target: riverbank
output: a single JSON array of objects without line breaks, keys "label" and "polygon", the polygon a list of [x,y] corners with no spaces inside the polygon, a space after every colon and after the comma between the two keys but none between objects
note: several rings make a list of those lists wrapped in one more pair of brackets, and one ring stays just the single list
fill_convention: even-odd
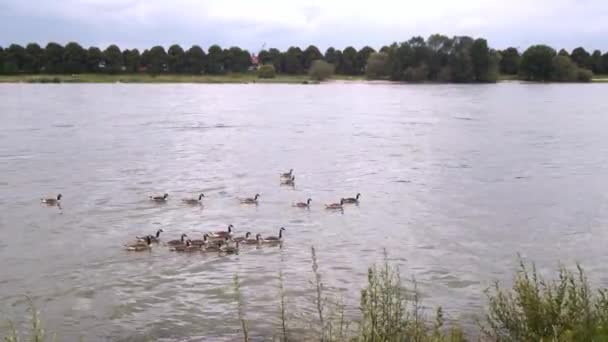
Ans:
[{"label": "riverbank", "polygon": [[[255,73],[248,73],[236,74],[224,75],[190,75],[168,74],[157,75],[141,74],[89,74],[67,75],[38,74],[36,75],[0,75],[0,83],[240,83],[273,83],[298,84],[310,82],[314,82],[306,75],[290,75],[282,74],[270,79],[259,79]],[[365,80],[364,76],[356,76],[334,75],[331,80],[358,81]]]},{"label": "riverbank", "polygon": [[[275,78],[267,79],[259,79],[255,73],[237,73],[225,75],[192,75],[164,74],[155,76],[147,74],[89,74],[67,75],[42,74],[30,75],[0,75],[0,83],[201,83],[218,84],[225,83],[229,84],[260,83],[270,84],[274,83],[283,84],[291,84],[314,83],[307,75],[295,75],[279,74]],[[376,80],[367,80],[364,75],[355,76],[341,75],[334,75],[330,80],[334,81],[373,82],[379,82]],[[499,81],[517,81],[517,75],[500,75]],[[594,82],[608,82],[608,75],[597,75],[591,80]],[[391,82],[387,80],[382,82]]]}]

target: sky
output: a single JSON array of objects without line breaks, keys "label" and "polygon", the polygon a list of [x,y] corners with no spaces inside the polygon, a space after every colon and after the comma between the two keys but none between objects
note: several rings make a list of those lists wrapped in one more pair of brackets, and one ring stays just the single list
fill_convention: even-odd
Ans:
[{"label": "sky", "polygon": [[572,49],[581,45],[589,50],[608,51],[608,0],[366,0],[82,0],[0,0],[0,47],[15,43],[24,45],[30,42],[37,42],[42,45],[52,41],[64,44],[73,40],[86,47],[93,45],[103,48],[114,43],[123,48],[148,48],[154,45],[168,46],[176,43],[186,47],[196,44],[206,48],[215,43],[223,47],[239,46],[257,53],[263,46],[284,49],[292,45],[303,47],[313,44],[323,50],[330,46],[341,48],[351,45],[358,48],[368,45],[376,49],[396,41],[401,42],[418,35],[426,37],[434,33],[441,33],[449,36],[462,35],[487,38],[491,47],[501,49],[512,46],[524,49],[530,45],[542,43],[561,48]]}]

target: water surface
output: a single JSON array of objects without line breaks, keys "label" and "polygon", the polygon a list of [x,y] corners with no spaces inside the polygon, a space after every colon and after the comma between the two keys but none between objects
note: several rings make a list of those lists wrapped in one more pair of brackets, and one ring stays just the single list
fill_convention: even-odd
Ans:
[{"label": "water surface", "polygon": [[[232,276],[239,273],[252,334],[268,336],[277,331],[278,271],[283,270],[291,319],[305,321],[313,319],[309,246],[316,246],[323,279],[332,295],[343,296],[351,311],[356,311],[359,290],[364,284],[368,266],[381,260],[384,247],[405,277],[416,276],[426,306],[442,305],[449,318],[467,320],[484,305],[482,291],[494,280],[508,281],[517,263],[516,253],[536,262],[542,271],[554,269],[559,261],[569,265],[581,261],[595,284],[607,285],[608,256],[605,251],[607,223],[608,111],[605,85],[555,85],[504,83],[496,85],[403,85],[335,83],[316,86],[294,85],[24,85],[0,85],[0,261],[0,316],[18,316],[26,305],[23,294],[29,294],[41,309],[48,329],[71,341],[82,335],[89,340],[197,339],[230,340],[236,338],[238,324],[232,286]],[[127,253],[120,246],[133,237],[163,228],[166,240],[201,231],[222,229],[232,223],[240,235],[247,231],[275,235],[281,226],[288,228],[283,248],[246,249],[234,256],[174,254],[159,246],[150,253]],[[347,207],[343,214],[324,211],[322,205],[361,192],[361,205]],[[183,206],[179,200],[202,192],[206,195],[203,209]],[[41,206],[38,198],[63,193],[63,209]],[[296,187],[280,187],[278,173],[295,168]],[[169,203],[157,206],[147,200],[148,195],[169,192]],[[236,198],[261,194],[259,206],[240,206]],[[311,211],[291,208],[291,202],[313,198]]]}]

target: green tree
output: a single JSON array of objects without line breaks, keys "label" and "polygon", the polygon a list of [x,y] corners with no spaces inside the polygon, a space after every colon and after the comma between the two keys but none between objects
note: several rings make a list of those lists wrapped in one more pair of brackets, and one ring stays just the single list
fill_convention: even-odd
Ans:
[{"label": "green tree", "polygon": [[501,52],[500,68],[500,72],[504,74],[511,75],[515,75],[519,72],[520,55],[517,49],[513,47],[509,47]]},{"label": "green tree", "polygon": [[377,53],[373,53],[369,56],[366,69],[366,75],[368,79],[380,79],[388,76],[388,64],[389,58],[388,53],[382,52]]},{"label": "green tree", "polygon": [[109,45],[103,52],[103,58],[105,62],[105,72],[112,74],[120,73],[123,69],[124,65],[123,55],[119,47],[115,45]]},{"label": "green tree", "polygon": [[419,65],[414,67],[414,66],[407,67],[403,74],[403,79],[408,82],[423,82],[428,80],[429,74],[429,67],[423,63]]},{"label": "green tree", "polygon": [[276,72],[280,72],[281,70],[282,60],[283,56],[282,54],[278,49],[274,48],[270,48],[268,51],[270,62],[274,67]]},{"label": "green tree", "polygon": [[224,62],[223,51],[220,46],[216,45],[212,45],[208,51],[207,58],[207,62],[205,68],[208,74],[220,74],[224,72]]},{"label": "green tree", "polygon": [[312,62],[311,66],[308,71],[310,77],[315,80],[320,81],[326,80],[332,76],[334,72],[334,66],[331,64],[319,59]]},{"label": "green tree", "polygon": [[558,56],[553,57],[553,80],[560,82],[573,82],[577,80],[578,76],[578,68],[576,64],[569,58],[571,57],[556,55]]},{"label": "green tree", "polygon": [[12,44],[5,50],[4,65],[4,72],[8,74],[14,74],[20,72],[22,72],[27,61],[26,52],[25,48],[17,44]]},{"label": "green tree", "polygon": [[336,49],[332,47],[329,47],[326,51],[324,55],[324,60],[329,63],[333,65],[334,65],[336,74],[337,73],[342,73],[341,59],[342,55],[341,51]]},{"label": "green tree", "polygon": [[608,73],[608,52],[607,52],[603,54],[602,59],[603,72],[606,73]]},{"label": "green tree", "polygon": [[25,47],[26,55],[26,61],[24,67],[24,72],[29,73],[39,73],[43,63],[44,54],[44,50],[36,43],[30,43]]},{"label": "green tree", "polygon": [[99,66],[100,62],[104,61],[103,60],[103,55],[100,49],[96,47],[90,47],[87,51],[86,63],[87,71],[89,72],[96,73],[100,71]]},{"label": "green tree", "polygon": [[169,73],[181,73],[185,71],[185,53],[183,49],[177,44],[175,44],[170,46],[167,52],[167,56],[168,60],[167,62],[168,68]]},{"label": "green tree", "polygon": [[427,40],[427,45],[430,55],[428,63],[429,71],[429,78],[433,80],[441,80],[441,72],[448,66],[449,60],[449,55],[453,45],[453,40],[446,36],[438,34],[432,34]]},{"label": "green tree", "polygon": [[86,69],[86,64],[87,58],[86,51],[78,43],[74,42],[70,42],[64,47],[63,58],[63,72],[74,74],[83,73]]},{"label": "green tree", "polygon": [[[448,67],[449,73],[450,71],[449,81],[460,83],[464,83],[473,82],[475,79],[475,72],[472,58],[470,52],[474,44],[474,40],[467,36],[458,36],[454,38],[454,46],[449,56]],[[442,77],[446,77],[444,74]]]},{"label": "green tree", "polygon": [[63,60],[64,48],[59,44],[51,42],[46,45],[44,53],[44,60],[45,62],[44,66],[45,72],[53,74],[56,73],[63,73]]},{"label": "green tree", "polygon": [[471,47],[470,51],[473,68],[473,72],[475,76],[475,80],[478,82],[496,82],[498,77],[499,60],[500,58],[495,51],[490,50],[485,39],[476,39]]},{"label": "green tree", "polygon": [[577,78],[579,82],[589,82],[591,81],[593,76],[593,72],[591,70],[583,68],[579,68]]},{"label": "green tree", "polygon": [[605,71],[602,58],[602,54],[600,50],[594,50],[591,56],[591,69],[593,73],[597,74],[601,74],[605,72]]},{"label": "green tree", "polygon": [[313,61],[315,60],[322,59],[323,57],[319,50],[316,46],[312,45],[310,45],[303,51],[302,56],[302,66],[304,70],[308,70],[311,66]]},{"label": "green tree", "polygon": [[357,53],[356,49],[351,46],[349,46],[342,51],[341,65],[341,69],[344,74],[351,75],[356,75],[357,73],[356,67],[357,61]]},{"label": "green tree", "polygon": [[147,68],[148,72],[154,75],[159,74],[168,70],[168,56],[165,50],[162,46],[153,46],[149,51],[147,58],[149,59]]},{"label": "green tree", "polygon": [[423,65],[427,65],[428,70],[428,63],[430,59],[431,50],[427,47],[426,42],[423,37],[417,36],[412,38],[407,42],[411,48],[412,55],[409,57],[411,58],[409,62],[412,66],[418,67]]},{"label": "green tree", "polygon": [[480,81],[485,79],[485,76],[488,71],[490,63],[490,51],[488,47],[486,39],[476,39],[473,44],[470,51],[473,67],[473,71],[475,76],[475,80]]},{"label": "green tree", "polygon": [[561,56],[565,56],[570,58],[570,55],[567,50],[566,50],[562,48],[562,49],[559,50],[558,55]]},{"label": "green tree", "polygon": [[148,71],[151,61],[150,50],[146,49],[143,49],[145,50],[141,53],[140,60],[140,65]]},{"label": "green tree", "polygon": [[302,58],[302,51],[297,47],[290,47],[285,53],[283,63],[284,61],[283,71],[289,74],[298,74],[302,73],[303,67],[301,62]]},{"label": "green tree", "polygon": [[591,67],[591,57],[589,53],[583,48],[582,47],[578,47],[572,51],[571,58],[579,67],[584,68],[590,69]]},{"label": "green tree", "polygon": [[556,55],[555,50],[548,46],[544,45],[535,45],[528,48],[523,54],[521,60],[519,74],[522,79],[533,81],[547,81],[551,79],[554,72],[553,59]]},{"label": "green tree", "polygon": [[232,47],[223,51],[224,57],[224,70],[232,72],[245,72],[251,64],[251,56],[247,50],[243,50],[238,47]]},{"label": "green tree", "polygon": [[412,66],[411,62],[412,60],[413,52],[410,45],[406,42],[399,43],[401,44],[394,43],[389,47],[388,54],[388,64],[389,76],[391,80],[396,81],[400,80],[404,80],[405,75],[405,71],[407,68]]},{"label": "green tree", "polygon": [[0,74],[4,73],[4,50],[0,45]]},{"label": "green tree", "polygon": [[186,66],[187,72],[194,74],[202,74],[204,69],[205,61],[206,57],[205,53],[201,47],[197,45],[193,45],[190,49],[187,50],[185,54]]},{"label": "green tree", "polygon": [[368,46],[365,46],[357,52],[355,67],[355,71],[359,74],[364,74],[367,64],[369,58],[375,51],[374,49]]},{"label": "green tree", "polygon": [[258,61],[260,65],[268,64],[272,64],[272,59],[268,50],[263,49],[263,50],[260,51],[257,56],[258,57]]},{"label": "green tree", "polygon": [[275,69],[273,65],[271,64],[264,64],[258,68],[257,73],[259,78],[269,79],[275,77]]},{"label": "green tree", "polygon": [[123,53],[123,58],[125,62],[125,64],[126,72],[131,73],[137,73],[139,70],[141,57],[139,52],[138,49],[131,49],[133,50],[126,49]]}]

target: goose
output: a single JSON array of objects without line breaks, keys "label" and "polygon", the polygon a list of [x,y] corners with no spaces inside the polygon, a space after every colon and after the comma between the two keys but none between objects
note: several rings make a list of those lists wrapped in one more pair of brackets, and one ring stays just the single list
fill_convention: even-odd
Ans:
[{"label": "goose", "polygon": [[310,204],[312,200],[309,197],[306,202],[299,202],[295,203],[292,205],[293,207],[306,208],[310,208]]},{"label": "goose", "polygon": [[163,229],[158,229],[155,235],[148,235],[144,237],[136,237],[136,239],[142,241],[149,237],[151,238],[152,242],[157,243],[159,243],[160,239],[160,233],[164,232]]},{"label": "goose", "polygon": [[150,250],[152,241],[150,236],[147,236],[144,241],[139,241],[129,244],[125,245],[126,250],[129,251],[141,251]]},{"label": "goose", "polygon": [[228,254],[238,254],[239,250],[239,242],[237,241],[234,246],[232,246],[228,244],[223,245],[220,249],[221,252]]},{"label": "goose", "polygon": [[203,247],[203,251],[208,252],[217,252],[221,251],[222,244],[221,242],[217,242],[217,243],[208,244]]},{"label": "goose", "polygon": [[358,204],[359,202],[360,193],[357,193],[356,197],[352,198],[344,198],[344,203],[351,204]]},{"label": "goose", "polygon": [[258,197],[261,195],[257,194],[252,198],[248,198],[240,199],[240,202],[243,204],[258,204]]},{"label": "goose", "polygon": [[259,244],[263,241],[262,240],[261,234],[257,233],[255,239],[247,239],[241,242],[241,243],[249,245]]},{"label": "goose", "polygon": [[343,198],[342,198],[339,203],[326,204],[325,207],[326,209],[335,210],[341,210],[343,209],[343,205],[345,201]]},{"label": "goose", "polygon": [[191,244],[195,246],[202,246],[207,245],[209,241],[209,237],[206,233],[203,235],[203,239],[200,239],[190,240]]},{"label": "goose", "polygon": [[284,179],[281,181],[281,185],[295,186],[295,176],[291,176],[291,178]]},{"label": "goose", "polygon": [[171,248],[171,251],[180,252],[192,252],[199,251],[201,250],[200,246],[193,246],[191,242],[191,240],[187,240],[185,245],[181,245],[175,246]]},{"label": "goose", "polygon": [[62,194],[58,194],[56,198],[41,198],[41,203],[43,203],[49,205],[55,205],[59,204],[62,197]]},{"label": "goose", "polygon": [[172,240],[167,242],[166,244],[169,246],[177,246],[184,245],[185,241],[184,241],[187,236],[187,234],[182,234],[181,237],[181,239],[177,240]]},{"label": "goose", "polygon": [[158,202],[166,202],[169,195],[166,192],[164,195],[160,196],[159,195],[155,196],[149,196],[150,200]]},{"label": "goose", "polygon": [[231,237],[232,235],[232,231],[234,227],[232,224],[229,224],[227,228],[227,231],[220,231],[212,232],[208,234],[210,238],[222,238]]},{"label": "goose", "polygon": [[291,178],[292,175],[294,170],[292,169],[290,169],[289,172],[285,173],[281,173],[280,176],[282,178]]},{"label": "goose", "polygon": [[237,237],[232,239],[233,241],[238,242],[242,242],[246,240],[250,240],[249,239],[251,235],[251,233],[250,232],[246,232],[246,234],[242,237]]},{"label": "goose", "polygon": [[277,236],[271,236],[267,237],[262,240],[262,243],[279,243],[283,241],[283,231],[287,230],[283,227],[282,226],[279,230],[279,235]]},{"label": "goose", "polygon": [[197,205],[201,204],[202,199],[204,196],[204,194],[202,192],[198,197],[198,199],[194,198],[183,199],[182,201],[186,204],[191,205]]}]

